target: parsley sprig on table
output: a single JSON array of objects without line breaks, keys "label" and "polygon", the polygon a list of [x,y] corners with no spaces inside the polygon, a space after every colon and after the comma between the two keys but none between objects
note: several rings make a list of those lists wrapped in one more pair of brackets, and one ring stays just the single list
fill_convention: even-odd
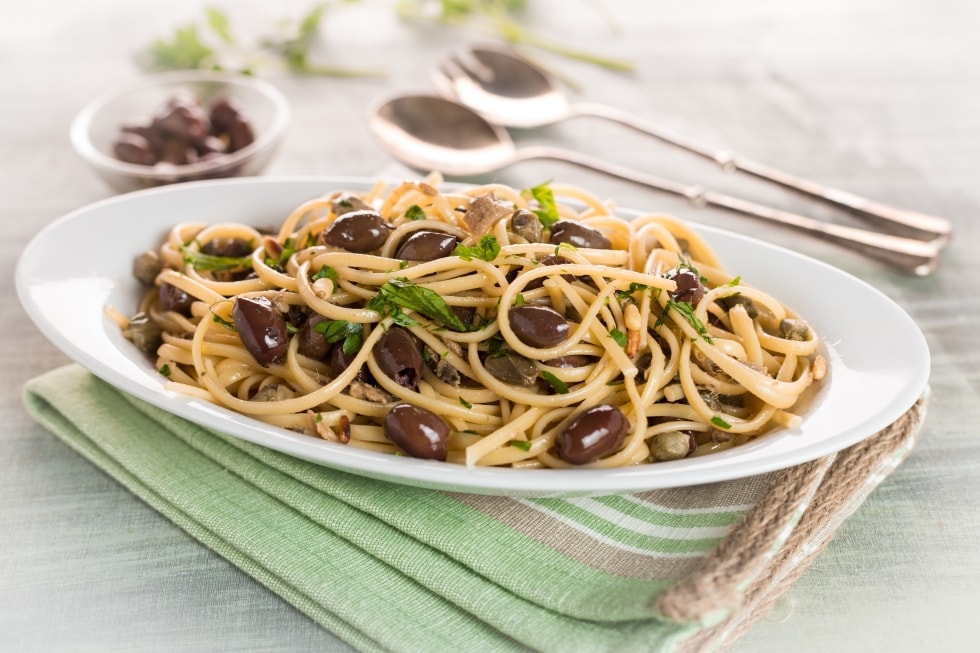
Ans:
[{"label": "parsley sprig on table", "polygon": [[[278,65],[295,74],[341,77],[381,76],[385,74],[381,68],[356,68],[328,65],[314,59],[313,51],[320,37],[327,13],[341,5],[364,4],[370,0],[334,0],[315,4],[300,18],[269,22],[279,26],[276,32],[263,36],[250,46],[236,36],[232,19],[227,13],[215,7],[207,7],[203,22],[178,25],[169,37],[156,39],[143,54],[142,62],[145,67],[155,70],[194,69],[229,70],[253,75],[261,68]],[[525,26],[522,21],[530,0],[401,0],[395,4],[397,16],[407,24],[435,23],[453,29],[467,29],[494,36],[515,46],[525,46],[615,70],[628,71],[633,69],[632,63],[574,47],[556,39],[548,38]]]}]

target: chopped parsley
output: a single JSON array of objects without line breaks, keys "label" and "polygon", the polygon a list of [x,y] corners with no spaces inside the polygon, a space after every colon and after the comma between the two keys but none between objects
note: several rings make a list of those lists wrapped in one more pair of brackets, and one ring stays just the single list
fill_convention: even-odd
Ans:
[{"label": "chopped parsley", "polygon": [[165,363],[160,367],[158,371],[162,376],[166,377],[170,377],[172,372],[170,366]]},{"label": "chopped parsley", "polygon": [[342,350],[344,354],[350,355],[359,351],[363,343],[363,325],[359,323],[353,323],[342,320],[324,320],[316,324],[313,328],[324,337],[327,342],[334,343],[343,341]]},{"label": "chopped parsley", "polygon": [[541,371],[540,376],[551,385],[558,394],[567,394],[569,391],[568,385],[552,373],[545,371]]},{"label": "chopped parsley", "polygon": [[731,424],[730,424],[723,419],[717,416],[713,416],[710,421],[713,425],[726,430],[731,428]]},{"label": "chopped parsley", "polygon": [[181,248],[183,255],[183,262],[188,265],[199,271],[221,272],[228,271],[241,271],[251,269],[251,255],[240,257],[230,257],[206,254],[199,251],[190,251],[186,246]]},{"label": "chopped parsley", "polygon": [[624,348],[627,346],[628,340],[627,334],[622,331],[615,328],[610,331],[609,336],[620,346]]},{"label": "chopped parsley", "polygon": [[663,311],[656,321],[654,328],[659,329],[665,321],[667,316],[671,309],[675,310],[682,315],[695,331],[700,335],[703,340],[709,344],[713,342],[704,323],[700,321],[695,314],[693,306],[689,302],[679,301],[668,299]]},{"label": "chopped parsley", "polygon": [[326,278],[335,281],[338,279],[338,273],[332,268],[324,264],[312,277],[312,281],[316,281],[320,279]]},{"label": "chopped parsley", "polygon": [[524,440],[510,440],[508,443],[509,445],[520,449],[526,452],[530,451],[532,444],[531,442]]},{"label": "chopped parsley", "polygon": [[621,302],[632,298],[635,293],[648,290],[650,286],[637,282],[631,282],[626,290],[616,291],[616,295]]},{"label": "chopped parsley", "polygon": [[408,208],[405,213],[405,218],[411,221],[416,221],[426,219],[426,215],[422,207],[417,204],[414,204]]},{"label": "chopped parsley", "polygon": [[474,258],[481,259],[485,261],[494,261],[500,253],[501,247],[494,235],[489,234],[482,237],[478,243],[473,247],[467,246],[461,243],[457,243],[454,254],[467,261],[473,260]]},{"label": "chopped parsley", "polygon": [[403,309],[413,310],[454,330],[463,332],[476,330],[472,326],[464,323],[439,294],[432,290],[418,285],[406,278],[394,278],[379,287],[377,295],[368,302],[367,308],[378,312],[384,317],[391,317],[395,323],[405,326],[415,326],[419,323],[404,313]]},{"label": "chopped parsley", "polygon": [[459,397],[459,403],[464,407],[468,409],[470,409],[474,406],[469,402],[462,397]]},{"label": "chopped parsley", "polygon": [[537,202],[539,208],[533,210],[544,228],[548,229],[560,219],[550,182],[546,182],[525,190],[522,194],[526,196],[529,195]]}]

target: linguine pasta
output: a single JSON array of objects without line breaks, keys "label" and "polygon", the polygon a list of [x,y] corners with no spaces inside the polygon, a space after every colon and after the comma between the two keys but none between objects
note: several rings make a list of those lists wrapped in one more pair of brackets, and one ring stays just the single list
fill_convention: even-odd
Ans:
[{"label": "linguine pasta", "polygon": [[[667,215],[644,215],[628,221],[614,216],[611,206],[581,188],[553,183],[522,191],[498,184],[444,190],[436,175],[391,186],[381,182],[368,192],[333,192],[298,205],[276,228],[264,232],[243,224],[177,224],[159,249],[144,256],[141,277],[149,286],[135,317],[116,316],[126,336],[152,354],[170,389],[193,395],[277,426],[361,448],[480,465],[528,468],[617,467],[702,455],[741,444],[777,428],[797,425],[801,394],[826,371],[815,332],[780,301],[727,272],[703,239],[683,222]],[[410,241],[428,245],[430,252],[408,247]]]}]

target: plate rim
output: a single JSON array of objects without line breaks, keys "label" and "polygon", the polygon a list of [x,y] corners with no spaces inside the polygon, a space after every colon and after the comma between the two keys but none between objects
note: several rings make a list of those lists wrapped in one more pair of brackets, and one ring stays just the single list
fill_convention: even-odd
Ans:
[{"label": "plate rim", "polygon": [[[878,414],[868,415],[847,437],[837,434],[795,449],[796,456],[764,456],[748,463],[744,460],[752,444],[694,459],[614,469],[522,470],[465,466],[400,457],[397,465],[391,465],[391,455],[360,450],[298,434],[266,424],[211,403],[163,390],[161,384],[133,383],[133,378],[106,364],[69,337],[31,297],[31,275],[46,256],[42,250],[46,241],[93,214],[120,204],[150,202],[159,196],[175,198],[197,192],[222,194],[235,187],[297,189],[320,185],[325,190],[369,188],[379,177],[331,175],[289,175],[198,181],[135,191],[98,200],[64,214],[41,229],[24,248],[15,267],[15,287],[22,306],[41,333],[69,358],[119,390],[210,429],[334,469],[382,480],[438,490],[525,497],[602,495],[681,487],[743,478],[800,464],[844,449],[887,427],[908,410],[928,387],[931,357],[924,335],[909,314],[886,294],[861,279],[821,261],[765,241],[683,217],[684,222],[707,239],[714,249],[713,238],[731,239],[796,260],[867,294],[895,313],[914,341],[908,343],[918,362],[902,386],[902,396],[894,398]],[[616,208],[618,215],[638,215],[636,210]],[[446,188],[474,186],[469,184],[445,182]],[[148,363],[147,377],[159,377]],[[149,247],[154,243],[141,243],[132,248]],[[783,302],[792,305],[791,299],[780,297]],[[99,306],[100,321],[105,307]]]}]

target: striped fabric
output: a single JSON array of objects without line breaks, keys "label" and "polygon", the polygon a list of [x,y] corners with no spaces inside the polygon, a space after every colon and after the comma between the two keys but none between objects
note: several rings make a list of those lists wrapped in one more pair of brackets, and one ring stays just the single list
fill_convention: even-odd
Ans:
[{"label": "striped fabric", "polygon": [[[692,488],[645,492],[633,495],[567,499],[527,499],[444,493],[387,483],[335,471],[206,430],[121,393],[76,366],[63,367],[31,381],[25,390],[25,402],[35,419],[161,513],[356,648],[367,651],[671,651],[702,643],[715,632],[730,632],[749,589],[767,579],[831,463],[813,469],[811,484],[790,489],[788,507],[771,527],[752,527],[771,535],[747,538],[746,565],[735,565],[724,579],[738,591],[704,602],[732,557],[718,556],[757,518],[758,506],[771,494],[777,473]],[[861,488],[848,509],[852,511],[908,450],[894,451]]]}]

